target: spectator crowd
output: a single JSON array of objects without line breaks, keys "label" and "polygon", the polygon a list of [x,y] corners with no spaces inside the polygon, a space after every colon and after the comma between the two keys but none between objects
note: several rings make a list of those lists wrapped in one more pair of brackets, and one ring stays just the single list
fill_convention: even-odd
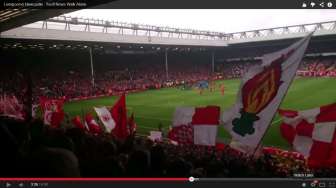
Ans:
[{"label": "spectator crowd", "polygon": [[[123,65],[124,69],[108,69],[110,70],[99,69],[95,70],[93,81],[91,74],[78,70],[52,70],[38,74],[34,73],[32,77],[33,95],[35,103],[38,101],[39,96],[47,96],[55,98],[62,98],[66,100],[81,99],[111,95],[115,95],[124,92],[135,92],[150,89],[158,89],[164,87],[172,87],[183,84],[193,84],[199,81],[206,80],[240,78],[249,68],[262,62],[255,60],[251,61],[229,61],[222,63],[218,63],[215,68],[215,73],[213,74],[209,65],[187,62],[171,63],[167,73],[164,66],[151,62],[148,63],[144,62],[138,64],[129,69],[127,65]],[[311,76],[318,77],[323,76],[336,77],[336,60],[333,58],[317,58],[309,59],[305,58],[297,73],[298,76]],[[26,77],[20,73],[10,74],[1,74],[0,93],[13,94],[19,98],[23,96],[24,91],[27,89],[25,83]]]},{"label": "spectator crowd", "polygon": [[336,77],[336,63],[335,59],[331,59],[330,58],[326,59],[310,59],[303,62],[300,67],[298,73],[297,71],[297,75],[301,76],[316,77],[322,77],[326,76],[331,77]]},{"label": "spectator crowd", "polygon": [[[297,72],[297,76],[314,77],[336,77],[336,58],[332,58],[328,57],[330,58],[304,58]],[[261,64],[261,60],[251,60],[249,61],[229,61],[222,63],[217,66],[217,71],[222,73],[225,78],[239,78],[250,68],[255,65],[260,64]]]},{"label": "spectator crowd", "polygon": [[152,141],[143,137],[137,137],[135,133],[122,141],[109,134],[91,134],[68,124],[64,125],[60,128],[50,128],[37,119],[29,123],[2,117],[0,127],[0,142],[2,150],[0,176],[5,177],[191,177],[263,177],[291,177],[295,174],[312,174],[316,177],[336,177],[336,169],[332,167],[320,169],[309,169],[303,159],[279,156],[269,153],[265,153],[257,157],[248,156],[238,152],[227,146],[210,147],[190,145],[186,147],[173,144],[167,141]]}]

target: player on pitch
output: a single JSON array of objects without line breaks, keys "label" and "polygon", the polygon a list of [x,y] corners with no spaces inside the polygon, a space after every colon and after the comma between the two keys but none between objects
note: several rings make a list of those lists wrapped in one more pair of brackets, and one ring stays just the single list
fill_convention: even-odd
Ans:
[{"label": "player on pitch", "polygon": [[220,84],[220,87],[221,95],[224,96],[225,86],[224,88],[224,83]]}]

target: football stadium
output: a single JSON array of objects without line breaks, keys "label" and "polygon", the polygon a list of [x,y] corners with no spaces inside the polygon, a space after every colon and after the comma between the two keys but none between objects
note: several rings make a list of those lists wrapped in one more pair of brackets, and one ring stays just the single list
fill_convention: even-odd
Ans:
[{"label": "football stadium", "polygon": [[[165,88],[158,90],[151,90],[127,95],[127,106],[129,115],[135,114],[135,121],[137,124],[137,133],[148,136],[150,131],[158,129],[158,125],[162,124],[163,130],[167,132],[172,123],[173,115],[176,107],[181,106],[195,106],[218,105],[224,110],[233,105],[236,99],[240,83],[240,79],[229,79],[225,80],[220,80],[215,83],[219,85],[222,84],[226,85],[224,97],[222,96],[219,89],[215,90],[214,92],[206,91],[201,96],[196,89],[185,91],[178,88]],[[335,78],[297,78],[294,82],[286,97],[282,103],[281,108],[301,110],[308,109],[326,104],[332,103],[336,101],[336,92],[333,86],[335,83]],[[76,101],[68,103],[64,106],[64,110],[72,116],[82,113],[82,109],[86,112],[90,111],[93,107],[98,105],[107,106],[112,106],[118,97],[113,96],[83,101]],[[280,116],[276,116],[273,121],[270,129],[263,141],[263,145],[268,146],[277,146],[288,149],[288,143],[281,136],[279,127],[281,122]],[[222,127],[217,136],[225,140],[230,137]]]},{"label": "football stadium", "polygon": [[51,12],[1,9],[0,16],[2,24],[0,41],[1,55],[0,83],[1,147],[8,152],[2,157],[6,163],[0,173],[0,177],[218,177],[293,177],[297,173],[311,173],[316,177],[336,177],[336,20],[330,20],[263,28],[234,32],[222,32],[123,22],[116,20],[73,16],[69,10]]}]

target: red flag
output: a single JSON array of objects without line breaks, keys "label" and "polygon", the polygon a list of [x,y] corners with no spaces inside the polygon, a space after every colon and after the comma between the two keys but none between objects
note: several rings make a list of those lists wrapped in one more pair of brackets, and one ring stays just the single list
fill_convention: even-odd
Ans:
[{"label": "red flag", "polygon": [[59,111],[61,112],[54,112],[51,118],[51,123],[49,124],[53,127],[59,127],[64,118],[64,114],[65,115],[63,111]]},{"label": "red flag", "polygon": [[94,120],[93,116],[89,113],[87,114],[86,114],[85,118],[85,122],[91,133],[96,134],[100,134],[102,131],[98,123]]},{"label": "red flag", "polygon": [[116,124],[115,128],[112,131],[115,136],[119,139],[124,140],[129,134],[129,132],[127,126],[127,117],[126,102],[126,98],[124,93],[114,105],[111,110],[112,117],[114,120]]},{"label": "red flag", "polygon": [[85,125],[83,125],[83,122],[82,124],[80,116],[76,116],[72,119],[72,123],[78,128],[82,130],[85,130]]},{"label": "red flag", "polygon": [[132,113],[128,120],[129,132],[131,134],[133,134],[136,130],[137,126],[134,119],[134,113]]},{"label": "red flag", "polygon": [[176,141],[174,140],[176,140],[176,136],[175,132],[174,132],[172,127],[170,127],[168,133],[167,138],[168,136],[168,139]]},{"label": "red flag", "polygon": [[228,146],[226,144],[219,142],[217,142],[215,146],[215,147],[217,151],[221,151],[226,150],[224,149]]},{"label": "red flag", "polygon": [[220,108],[221,107],[215,106],[209,106],[205,107],[201,107],[195,108],[195,113],[192,118],[192,124],[195,125],[217,125],[219,124]]},{"label": "red flag", "polygon": [[301,111],[291,111],[281,110],[279,115],[283,116],[283,121],[280,127],[281,133],[284,138],[292,145],[294,149],[301,153],[308,158],[308,162],[310,167],[332,166],[336,166],[336,103],[328,105],[317,108]]}]

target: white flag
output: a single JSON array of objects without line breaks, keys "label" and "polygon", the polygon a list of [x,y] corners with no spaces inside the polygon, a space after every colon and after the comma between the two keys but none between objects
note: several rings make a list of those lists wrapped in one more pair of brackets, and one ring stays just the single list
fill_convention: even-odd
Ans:
[{"label": "white flag", "polygon": [[162,132],[160,131],[150,131],[150,136],[147,137],[153,141],[161,141],[162,139]]},{"label": "white flag", "polygon": [[274,53],[266,54],[262,57],[262,64],[252,68],[243,76],[242,81],[235,105],[223,114],[222,119],[225,127],[230,133],[232,137],[232,147],[236,147],[239,142],[239,149],[249,153],[253,152],[260,142],[272,120],[293,79],[310,40],[311,34],[287,48]]},{"label": "white flag", "polygon": [[96,112],[99,118],[102,122],[106,129],[106,131],[110,133],[115,127],[115,122],[111,115],[111,114],[107,108],[105,107],[99,107],[101,108],[94,107],[94,109]]},{"label": "white flag", "polygon": [[52,117],[52,116],[54,112],[55,111],[49,110],[45,110],[44,115],[44,119],[43,117],[44,121],[44,124],[47,125],[51,125]]},{"label": "white flag", "polygon": [[23,120],[24,118],[23,109],[23,105],[19,103],[18,99],[14,95],[10,96],[4,95],[4,97],[1,97],[0,104],[0,115],[3,114],[6,116],[11,117],[16,119],[20,119]]}]

